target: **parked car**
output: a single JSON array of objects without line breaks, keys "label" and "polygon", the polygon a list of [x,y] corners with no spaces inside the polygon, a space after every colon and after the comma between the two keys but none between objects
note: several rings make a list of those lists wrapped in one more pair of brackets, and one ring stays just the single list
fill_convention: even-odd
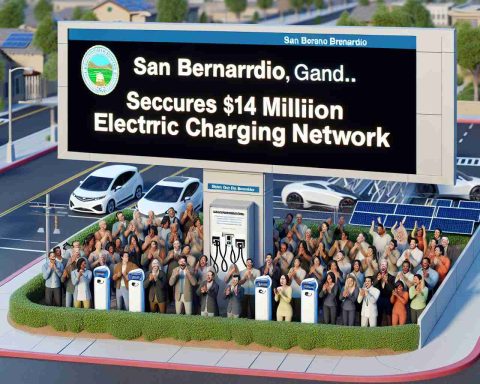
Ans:
[{"label": "parked car", "polygon": [[440,197],[442,198],[459,199],[476,201],[480,201],[480,178],[468,175],[463,172],[457,170],[457,175],[456,184],[453,186],[448,185],[422,184],[417,184],[417,193],[423,197],[429,198]]},{"label": "parked car", "polygon": [[290,208],[299,209],[306,209],[314,207],[322,207],[330,209],[336,209],[343,210],[354,207],[358,198],[354,193],[343,187],[320,180],[309,180],[309,181],[290,183],[284,187],[281,194],[283,203]]},{"label": "parked car", "polygon": [[85,180],[81,181],[79,186],[73,192],[70,197],[69,206],[71,210],[82,212],[88,212],[97,214],[110,213],[114,212],[117,207],[126,202],[133,199],[141,199],[143,188],[143,178],[136,167],[124,165],[113,165],[98,169],[91,173]]},{"label": "parked car", "polygon": [[161,180],[152,187],[140,200],[137,205],[138,209],[142,215],[148,215],[148,211],[153,211],[157,215],[164,215],[171,206],[180,214],[185,211],[188,202],[192,202],[195,210],[198,211],[203,208],[203,186],[199,179],[190,177],[176,176],[170,176]]}]

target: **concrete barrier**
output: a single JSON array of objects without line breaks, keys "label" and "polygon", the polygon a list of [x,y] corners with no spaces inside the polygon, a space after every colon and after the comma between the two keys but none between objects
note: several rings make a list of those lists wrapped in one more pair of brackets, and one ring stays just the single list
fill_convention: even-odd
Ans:
[{"label": "concrete barrier", "polygon": [[472,264],[475,258],[480,252],[480,226],[474,234],[443,282],[423,312],[419,319],[420,333],[419,348],[425,346],[429,336],[448,305]]}]

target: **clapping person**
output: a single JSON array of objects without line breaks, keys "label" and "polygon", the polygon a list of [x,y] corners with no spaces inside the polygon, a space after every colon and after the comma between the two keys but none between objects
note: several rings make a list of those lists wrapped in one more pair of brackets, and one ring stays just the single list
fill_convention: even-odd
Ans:
[{"label": "clapping person", "polygon": [[[178,267],[178,263],[181,256],[182,256],[182,252],[179,241],[175,241],[173,245],[173,249],[169,251],[165,259],[163,264],[167,267],[167,281],[169,281],[171,277],[174,270]],[[170,302],[174,301],[173,287],[169,285],[168,290],[168,297]]]},{"label": "clapping person", "polygon": [[233,276],[236,275],[240,274],[238,266],[234,263],[229,266],[229,267],[226,274],[225,273],[224,280],[225,284],[229,284]]},{"label": "clapping person", "polygon": [[390,235],[386,233],[386,230],[381,222],[381,218],[379,216],[378,221],[377,230],[375,233],[374,228],[375,223],[372,219],[371,227],[369,232],[373,239],[373,245],[379,253],[374,256],[379,258],[383,258],[385,250],[388,245],[392,239]]},{"label": "clapping person", "polygon": [[312,260],[312,255],[308,252],[306,242],[303,240],[299,242],[297,257],[300,258],[301,262],[301,267],[306,271],[308,271]]},{"label": "clapping person", "polygon": [[195,266],[194,271],[196,275],[197,281],[201,283],[202,282],[206,280],[208,271],[209,271],[208,263],[208,259],[206,255],[202,255],[199,260]]},{"label": "clapping person", "polygon": [[338,264],[336,260],[331,260],[328,264],[327,269],[327,273],[330,272],[332,272],[335,276],[336,281],[339,285],[339,286],[343,287],[344,282],[343,275],[339,268]]},{"label": "clapping person", "polygon": [[219,285],[215,280],[215,272],[211,270],[207,272],[207,279],[201,283],[198,287],[196,292],[200,299],[201,315],[207,317],[218,316],[219,312],[218,304],[217,299],[219,289]]},{"label": "clapping person", "polygon": [[308,228],[305,224],[302,223],[303,219],[301,214],[297,214],[296,217],[296,222],[295,222],[291,225],[290,229],[293,233],[293,238],[297,243],[305,239],[305,234]]},{"label": "clapping person", "polygon": [[179,230],[179,224],[175,223],[174,224],[170,224],[170,232],[167,237],[167,241],[166,246],[167,244],[167,249],[170,250],[173,248],[173,244],[177,241],[181,243],[182,243],[182,236],[180,231]]},{"label": "clapping person", "polygon": [[150,312],[155,312],[166,313],[166,309],[167,293],[166,289],[167,287],[167,282],[166,275],[162,269],[160,263],[158,259],[153,259],[151,263],[151,268],[144,282],[144,287],[149,302]]},{"label": "clapping person", "polygon": [[288,274],[291,264],[294,258],[294,255],[288,249],[288,245],[285,243],[281,243],[280,246],[280,250],[278,251],[276,256],[274,260],[274,264],[279,265],[282,274]]},{"label": "clapping person", "polygon": [[139,240],[143,243],[145,236],[145,230],[146,228],[141,216],[139,210],[135,210],[133,214],[133,218],[131,222],[134,226],[134,232]]},{"label": "clapping person", "polygon": [[95,234],[95,238],[96,240],[101,242],[101,247],[105,247],[107,243],[112,241],[113,240],[111,232],[107,229],[107,225],[105,220],[100,220],[99,225],[99,229]]},{"label": "clapping person", "polygon": [[129,239],[129,244],[125,247],[125,251],[129,254],[130,261],[136,265],[138,267],[142,266],[141,265],[141,256],[142,254],[140,245],[138,239],[136,235],[131,235]]},{"label": "clapping person", "polygon": [[74,307],[77,308],[87,308],[87,309],[91,307],[91,301],[90,282],[92,278],[92,272],[87,269],[87,261],[85,258],[81,258],[77,261],[76,266],[77,268],[72,272],[71,277],[72,283],[74,287]]},{"label": "clapping person", "polygon": [[322,243],[324,246],[325,252],[329,252],[334,240],[333,235],[333,231],[330,230],[330,224],[326,221],[320,225],[319,230],[319,234],[318,243]]},{"label": "clapping person", "polygon": [[154,241],[157,243],[157,249],[159,249],[158,246],[159,240],[160,240],[158,236],[158,231],[157,227],[153,225],[149,225],[146,230],[146,235],[144,238],[141,248],[143,252],[147,252]]},{"label": "clapping person", "polygon": [[366,238],[364,233],[359,233],[355,242],[350,250],[350,260],[358,260],[362,261],[367,255],[367,251],[370,245],[366,242]]},{"label": "clapping person", "polygon": [[227,318],[238,318],[242,312],[242,302],[244,295],[244,288],[239,285],[240,275],[236,274],[232,276],[230,283],[226,287],[224,293],[225,297],[228,301],[227,310]]},{"label": "clapping person", "polygon": [[163,263],[160,257],[160,250],[158,249],[158,245],[157,241],[153,240],[148,248],[142,255],[141,260],[141,266],[144,271],[147,271],[151,269],[151,265],[154,260],[157,260],[162,267]]},{"label": "clapping person", "polygon": [[416,239],[417,241],[417,246],[420,251],[424,252],[426,244],[424,242],[424,233],[425,227],[423,226],[420,228],[418,228],[418,224],[416,220],[414,226],[414,227],[411,233],[411,238]]},{"label": "clapping person", "polygon": [[358,287],[363,287],[365,277],[361,263],[359,260],[354,260],[352,264],[352,267],[351,274],[355,277],[357,284]]},{"label": "clapping person", "polygon": [[391,295],[394,288],[394,278],[388,274],[387,267],[387,261],[383,258],[380,264],[380,270],[376,276],[376,280],[373,286],[378,289],[380,293],[379,297],[377,301],[377,307],[378,313],[377,322],[379,326],[382,326],[384,321],[386,326],[391,325],[392,305],[390,301]]},{"label": "clapping person", "polygon": [[403,325],[406,323],[407,317],[407,307],[409,295],[407,291],[405,291],[404,285],[401,281],[397,281],[394,289],[391,296],[390,301],[393,306],[392,313],[392,326]]},{"label": "clapping person", "polygon": [[244,296],[242,302],[242,317],[251,319],[255,319],[255,289],[254,282],[256,278],[260,276],[260,273],[258,269],[254,268],[253,261],[250,257],[246,261],[246,269],[242,270],[240,274],[240,280],[239,284],[244,288]]},{"label": "clapping person", "polygon": [[199,218],[197,217],[194,221],[192,226],[190,226],[188,231],[184,233],[186,233],[185,243],[191,247],[191,253],[196,257],[201,257],[203,250],[203,227]]},{"label": "clapping person", "polygon": [[322,265],[327,266],[330,260],[329,254],[326,251],[323,243],[321,241],[318,245],[317,249],[314,254],[313,257],[319,257],[322,264]]},{"label": "clapping person", "polygon": [[178,261],[179,266],[174,269],[169,280],[169,285],[174,287],[175,306],[177,314],[181,314],[183,305],[186,315],[192,315],[193,288],[197,283],[196,277],[193,269],[187,265],[187,259],[183,254]]},{"label": "clapping person", "polygon": [[350,252],[350,251],[353,247],[353,243],[349,240],[348,236],[348,232],[342,230],[340,233],[340,238],[339,240],[335,240],[329,252],[329,256],[332,257],[337,253],[340,251],[343,251],[344,255],[349,258]]},{"label": "clapping person", "polygon": [[293,313],[293,321],[300,321],[301,309],[301,283],[306,276],[306,272],[301,266],[301,261],[298,257],[294,259],[294,266],[290,270],[288,274],[289,281],[291,282],[292,293]]},{"label": "clapping person", "polygon": [[56,260],[56,256],[54,252],[50,251],[48,257],[45,263],[42,267],[42,271],[43,277],[45,281],[45,304],[49,306],[62,306],[61,278],[63,273],[63,263]]},{"label": "clapping person", "polygon": [[314,257],[308,273],[307,278],[315,278],[320,286],[322,281],[323,281],[325,273],[325,269],[321,263],[319,257]]},{"label": "clapping person", "polygon": [[337,307],[338,303],[337,300],[339,292],[339,287],[334,273],[328,271],[327,275],[326,280],[322,287],[319,294],[320,298],[324,298],[323,305],[323,315],[325,324],[336,324],[337,312]]},{"label": "clapping person", "polygon": [[414,276],[411,272],[411,266],[410,262],[405,260],[402,264],[402,270],[398,273],[396,277],[395,282],[401,281],[403,283],[407,290],[414,284]]},{"label": "clapping person", "polygon": [[317,243],[316,239],[313,238],[311,229],[309,228],[308,228],[305,233],[305,240],[307,251],[311,254],[313,254],[315,251],[317,247]]},{"label": "clapping person", "polygon": [[88,264],[90,269],[92,270],[97,267],[100,266],[106,266],[110,264],[108,261],[109,257],[108,252],[102,248],[102,244],[100,240],[97,240],[95,244],[95,251],[91,252],[88,258]]},{"label": "clapping person", "polygon": [[367,254],[366,255],[362,261],[362,265],[364,272],[366,276],[374,276],[376,275],[378,271],[377,250],[375,246],[369,246],[367,250]]},{"label": "clapping person", "polygon": [[[393,237],[397,242],[397,246],[399,253],[403,253],[404,250],[408,248],[408,235],[406,230],[404,226],[404,221],[406,220],[406,216],[400,223],[396,222],[394,224],[392,228],[391,227],[391,232]],[[398,224],[398,228],[397,230],[397,226]]]},{"label": "clapping person", "polygon": [[72,272],[76,269],[76,264],[80,257],[80,249],[75,249],[71,254],[70,258],[66,261],[64,269],[62,274],[61,281],[65,286],[66,293],[65,302],[65,307],[73,307],[73,300],[75,288],[72,283],[71,276]]},{"label": "clapping person", "polygon": [[341,294],[340,299],[342,303],[341,305],[342,311],[342,324],[345,326],[354,326],[355,322],[356,312],[357,299],[359,294],[359,289],[357,285],[357,281],[353,275],[349,274],[346,279],[345,286]]},{"label": "clapping person", "polygon": [[285,321],[290,322],[292,319],[293,311],[291,303],[292,297],[292,289],[289,284],[290,283],[288,275],[282,274],[280,278],[280,285],[273,290],[274,296],[275,301],[279,303],[277,309],[276,313],[277,321]]},{"label": "clapping person", "polygon": [[418,319],[425,308],[428,297],[428,288],[424,284],[423,278],[421,274],[416,274],[414,277],[414,283],[409,289],[410,306],[411,316],[411,320],[414,324],[418,323]]},{"label": "clapping person", "polygon": [[260,269],[260,275],[267,276],[269,276],[272,280],[272,286],[274,289],[277,285],[278,286],[281,274],[280,268],[276,265],[273,263],[273,259],[271,254],[267,254],[265,257],[265,263]]},{"label": "clapping person", "polygon": [[361,326],[365,327],[369,326],[374,328],[377,324],[377,315],[378,315],[376,303],[380,295],[380,291],[373,286],[372,276],[366,276],[364,286],[360,289],[359,294],[357,301],[362,304],[361,315]]},{"label": "clapping person", "polygon": [[281,243],[286,243],[288,246],[290,251],[295,254],[297,251],[297,242],[294,240],[293,233],[290,229],[287,233],[286,237],[281,240]]},{"label": "clapping person", "polygon": [[112,278],[115,283],[116,291],[116,306],[119,311],[123,308],[128,311],[129,309],[128,279],[128,273],[138,267],[133,263],[130,260],[128,252],[124,252],[122,255],[121,263],[119,263],[115,266],[114,273]]},{"label": "clapping person", "polygon": [[389,275],[393,277],[394,278],[396,278],[399,269],[397,265],[397,262],[400,257],[400,253],[397,249],[397,241],[394,239],[390,241],[390,242],[385,249],[384,256],[384,257],[387,262],[387,268]]},{"label": "clapping person", "polygon": [[437,272],[433,269],[430,266],[430,259],[426,257],[425,256],[422,260],[421,267],[421,271],[418,272],[422,274],[422,275],[425,286],[427,287],[431,295],[435,290],[439,280],[439,276]]},{"label": "clapping person", "polygon": [[337,253],[334,257],[334,259],[337,263],[339,269],[342,275],[342,280],[345,281],[346,277],[351,271],[351,264],[347,257],[345,255],[344,251],[341,250],[337,252]]},{"label": "clapping person", "polygon": [[126,231],[128,226],[128,222],[125,218],[123,212],[119,211],[116,214],[117,221],[113,224],[112,231],[112,237],[114,238],[119,237],[121,240],[124,247],[127,243],[127,239],[125,235],[125,231]]},{"label": "clapping person", "polygon": [[180,221],[180,225],[181,223],[183,233],[187,233],[189,232],[191,227],[194,227],[195,221],[197,218],[198,220],[198,215],[194,210],[194,208],[193,203],[189,202],[186,206],[186,209],[181,216]]},{"label": "clapping person", "polygon": [[450,268],[451,262],[449,258],[444,255],[444,249],[442,245],[438,245],[435,247],[435,251],[433,259],[431,259],[431,264],[437,272],[439,276],[439,284],[441,284],[445,278]]}]

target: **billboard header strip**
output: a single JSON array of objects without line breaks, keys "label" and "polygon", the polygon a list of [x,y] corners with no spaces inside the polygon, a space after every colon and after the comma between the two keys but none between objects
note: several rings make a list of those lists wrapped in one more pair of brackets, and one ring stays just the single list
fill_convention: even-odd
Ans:
[{"label": "billboard header strip", "polygon": [[416,49],[416,36],[382,35],[325,34],[260,32],[239,32],[193,31],[165,30],[123,30],[101,29],[78,29],[72,28],[68,30],[68,40],[87,41],[107,41],[140,42],[186,43],[205,44],[224,44],[257,45],[301,46],[324,47],[373,48],[398,49]]}]

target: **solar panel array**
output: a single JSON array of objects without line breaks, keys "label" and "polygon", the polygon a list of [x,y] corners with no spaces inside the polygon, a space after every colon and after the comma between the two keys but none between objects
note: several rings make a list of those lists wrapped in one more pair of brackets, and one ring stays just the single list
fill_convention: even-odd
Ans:
[{"label": "solar panel array", "polygon": [[15,48],[19,49],[26,48],[31,44],[33,37],[33,33],[22,33],[14,32],[9,35],[3,42],[1,46],[3,48]]},{"label": "solar panel array", "polygon": [[115,2],[126,9],[130,11],[146,11],[152,8],[152,6],[147,2],[143,0],[115,0]]},{"label": "solar panel array", "polygon": [[417,221],[417,227],[425,226],[429,230],[440,228],[447,233],[468,234],[472,235],[475,223],[480,221],[480,202],[461,202],[458,208],[452,207],[453,200],[443,199],[439,199],[431,206],[408,204],[398,204],[358,201],[350,220],[350,224],[355,225],[370,226],[373,220],[376,224],[378,216],[386,227],[392,227],[396,222],[399,223],[405,219],[404,226],[407,230],[413,229]]}]

